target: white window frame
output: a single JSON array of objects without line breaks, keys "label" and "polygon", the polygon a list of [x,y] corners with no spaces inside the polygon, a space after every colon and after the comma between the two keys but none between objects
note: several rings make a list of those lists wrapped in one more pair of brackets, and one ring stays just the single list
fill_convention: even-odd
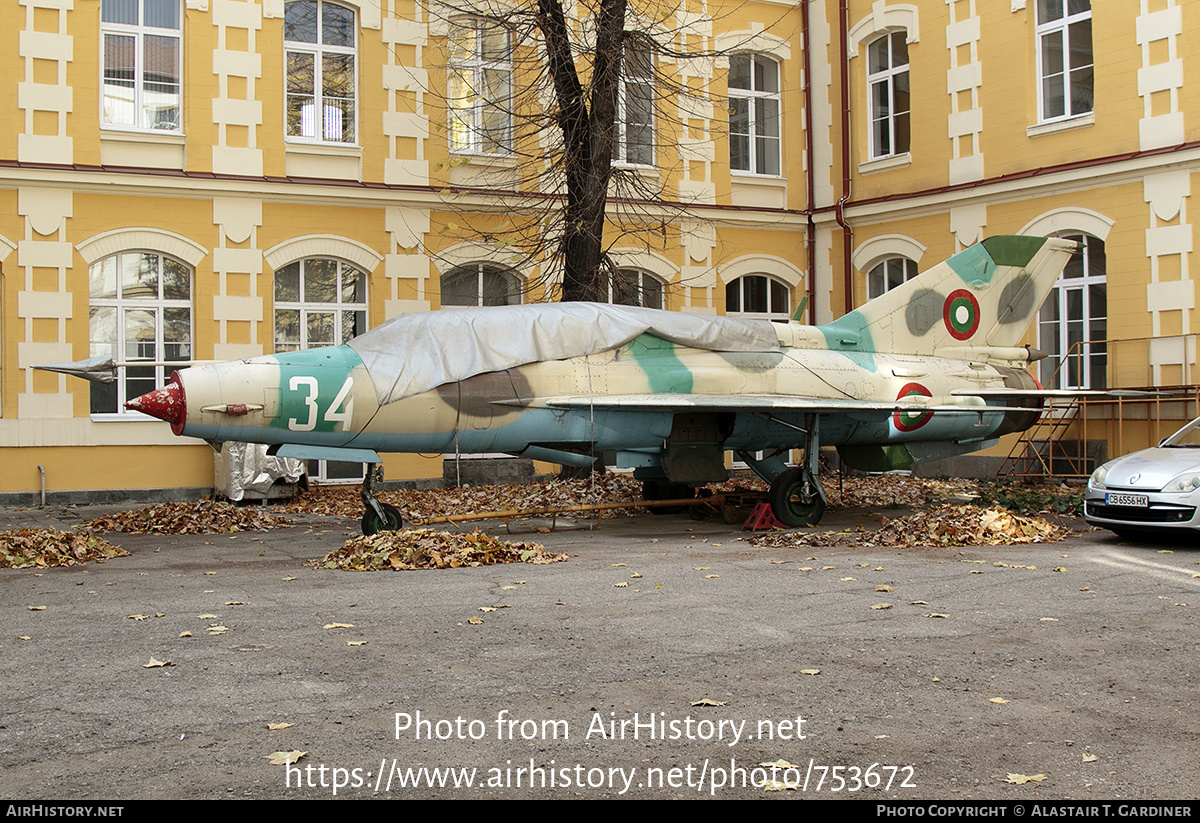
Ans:
[{"label": "white window frame", "polygon": [[[284,50],[284,113],[286,141],[340,145],[357,145],[359,101],[357,87],[359,63],[357,55],[359,21],[357,10],[348,6],[323,0],[293,0],[285,4]],[[325,59],[347,58],[352,65],[351,92],[349,97],[326,96],[324,87]],[[352,20],[353,43],[349,46],[325,43],[324,6],[335,7],[349,13]],[[287,15],[293,8],[310,3],[316,8],[314,42],[288,39]],[[293,57],[312,59],[312,91],[292,91],[289,65]],[[293,120],[293,101],[310,98],[311,114],[306,120],[303,103],[299,104],[299,120]],[[352,111],[348,118],[340,106],[325,101],[349,100]],[[340,136],[335,132],[338,126],[341,130]]]},{"label": "white window frame", "polygon": [[[1040,123],[1051,123],[1085,116],[1093,112],[1095,83],[1094,64],[1094,50],[1091,21],[1092,13],[1090,0],[1036,0],[1038,21],[1036,29],[1037,37],[1038,110]],[[1051,73],[1045,59],[1045,51],[1056,39],[1061,48],[1062,64],[1059,71]],[[1091,99],[1086,101],[1078,100],[1073,92],[1072,75],[1077,73],[1088,76],[1088,95]],[[1079,26],[1087,22],[1087,64],[1071,67],[1073,50],[1082,46],[1083,32]],[[1051,114],[1046,111],[1049,101],[1046,92],[1051,86],[1061,93],[1063,113]],[[1086,4],[1086,9],[1072,13],[1069,7]],[[1043,20],[1049,13],[1060,13],[1058,18]]]},{"label": "white window frame", "polygon": [[[476,262],[456,267],[442,275],[440,279],[442,307],[462,308],[501,305],[516,305],[522,303],[521,279],[513,272],[503,267],[484,262]],[[452,278],[469,276],[473,272],[476,278],[474,302],[446,302],[445,283]],[[503,297],[504,301],[499,303],[487,300],[487,290],[484,285],[485,278],[493,276],[502,278],[505,285]]]},{"label": "white window frame", "polygon": [[[1039,377],[1046,389],[1107,389],[1107,285],[1104,240],[1089,234],[1068,234],[1058,235],[1084,243],[1084,249],[1071,258],[1040,310],[1038,316],[1038,347],[1049,355],[1040,362]],[[1073,300],[1078,305],[1080,317],[1072,321],[1068,315]]]},{"label": "white window frame", "polygon": [[[780,62],[769,56],[757,53],[731,54],[728,91],[729,109],[730,168],[733,172],[778,178],[782,175],[782,121],[780,81],[782,72]],[[733,62],[743,60],[749,61],[750,88],[733,87]],[[735,100],[745,103],[746,133],[734,132],[734,116]],[[745,165],[735,165],[734,146],[735,138],[742,138],[746,140]],[[772,85],[765,75],[761,78],[757,69],[760,64],[771,67],[774,72],[773,82],[774,90],[758,87]],[[773,118],[774,134],[763,134],[764,129],[769,132]],[[773,102],[775,111],[773,117],[767,110]]]},{"label": "white window frame", "polygon": [[[617,98],[617,131],[614,142],[614,161],[619,165],[638,167],[653,167],[655,163],[655,114],[656,102],[655,95],[654,56],[653,52],[628,49],[622,59]],[[649,102],[648,121],[645,125],[645,141],[637,142],[638,155],[632,160],[629,140],[630,124],[628,120],[629,99],[636,89],[643,89]],[[646,71],[644,75],[631,74],[630,68],[643,64]],[[640,59],[632,59],[634,55],[645,54],[644,65]],[[643,151],[649,155],[643,157]]]},{"label": "white window frame", "polygon": [[[786,282],[763,273],[742,275],[726,284],[726,315],[732,317],[765,320],[773,322],[789,322],[791,318],[791,290]],[[746,309],[747,298],[754,296],[747,293],[747,287],[755,285],[758,280],[764,281],[765,289],[763,293],[765,300],[764,308]],[[737,300],[732,302],[729,298],[736,288]],[[781,293],[783,305],[779,305]]]},{"label": "white window frame", "polygon": [[[870,160],[909,154],[911,146],[911,92],[906,31],[889,32],[873,40],[867,47],[867,97],[869,144]],[[885,49],[885,64],[872,72],[871,66],[876,62],[879,48]],[[908,96],[908,109],[900,112],[897,98],[902,89]],[[886,103],[877,109],[875,100],[881,93]],[[898,63],[897,51],[900,46],[904,49],[903,63]]]},{"label": "white window frame", "polygon": [[[505,29],[477,19],[457,20],[448,37],[447,107],[450,151],[454,153],[495,156],[510,156],[513,151],[512,126],[512,35]],[[505,41],[501,56],[482,54],[485,34],[501,33]],[[485,96],[489,77],[502,77],[505,88],[497,100]],[[468,55],[455,54],[456,35],[467,30],[471,32],[471,44]],[[489,133],[487,123],[488,115],[498,113],[503,117],[502,136],[498,139]],[[464,77],[467,94],[457,98],[452,85],[453,76],[457,73]]]},{"label": "white window frame", "polygon": [[[102,128],[161,133],[165,132],[178,133],[182,131],[183,85],[183,8],[179,0],[168,0],[159,4],[160,8],[175,8],[177,25],[173,28],[146,24],[145,0],[127,0],[137,5],[137,23],[112,22],[104,19],[117,13],[117,0],[101,0],[100,46],[101,61],[100,78],[100,115]],[[150,87],[157,85],[171,85],[149,81],[146,76],[147,39],[174,40],[176,59],[175,71],[174,114],[173,120],[149,122],[146,118],[150,111],[171,111],[170,105],[154,109],[147,108],[155,93]],[[109,52],[107,43],[110,37],[132,38],[134,42],[134,62],[132,84],[132,99],[121,103],[132,107],[132,121],[121,122],[117,116],[117,107],[109,105],[110,93],[107,78]],[[114,85],[112,96],[115,100],[115,90],[127,87]],[[169,101],[169,93],[163,98]]]},{"label": "white window frame", "polygon": [[[665,308],[665,284],[658,277],[644,270],[635,268],[622,268],[615,271],[608,281],[608,304],[629,305],[660,309]],[[628,290],[624,295],[618,292],[622,285],[628,285]],[[628,284],[618,284],[613,281],[626,278]],[[618,298],[627,296],[634,298],[633,300],[619,300]]]},{"label": "white window frame", "polygon": [[[91,406],[103,398],[108,386],[115,386],[116,408],[90,411],[93,419],[124,419],[149,420],[148,416],[124,407],[125,401],[165,386],[174,370],[187,368],[192,362],[194,341],[194,267],[176,258],[151,249],[123,251],[97,260],[89,266],[89,326],[90,356],[112,355],[115,363],[124,364],[145,361],[147,366],[120,365],[117,369],[117,378],[114,384],[93,384]],[[156,257],[156,294],[143,295],[144,288],[130,288],[123,282],[122,271],[125,258]],[[144,311],[153,315],[153,338],[151,351],[130,351],[125,314]],[[163,268],[167,261],[187,271],[188,298],[167,297]],[[187,311],[187,340],[165,341],[165,312],[181,310]],[[114,340],[97,340],[96,317],[107,308],[114,313]],[[103,282],[104,270],[111,263],[115,296],[91,296]],[[134,378],[143,384],[129,388],[130,369],[153,369],[153,385],[147,381],[147,375],[138,375]],[[168,345],[181,347],[174,357],[168,357]],[[146,341],[134,343],[141,349]]]},{"label": "white window frame", "polygon": [[[313,256],[294,261],[275,270],[273,313],[273,344],[275,353],[295,351],[347,343],[354,335],[345,334],[343,324],[346,314],[353,313],[360,333],[367,329],[368,293],[368,274],[357,266],[337,258],[321,256]],[[307,278],[309,266],[326,264],[336,264],[334,301],[320,301],[311,299],[309,284]],[[310,317],[321,314],[333,314],[333,335],[330,341],[311,341],[309,335]],[[297,266],[298,285],[297,300],[280,299],[281,273],[292,266]],[[297,312],[298,341],[281,341],[279,319],[281,312]],[[362,286],[362,300],[347,299],[347,276],[350,272],[356,274]]]},{"label": "white window frame", "polygon": [[881,260],[868,271],[866,278],[867,290],[866,288],[867,300],[871,300],[880,296],[917,276],[918,272],[918,265],[914,260],[901,256],[893,256]]}]

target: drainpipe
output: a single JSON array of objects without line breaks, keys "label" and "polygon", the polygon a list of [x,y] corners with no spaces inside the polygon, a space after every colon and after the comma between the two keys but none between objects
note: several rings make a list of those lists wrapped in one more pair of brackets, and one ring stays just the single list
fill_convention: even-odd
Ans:
[{"label": "drainpipe", "polygon": [[848,54],[848,0],[842,0],[839,4],[839,60],[841,91],[841,135],[842,151],[841,155],[843,191],[835,206],[835,218],[843,233],[843,267],[844,313],[849,313],[853,308],[852,277],[852,233],[844,213],[845,205],[851,195],[851,148]]},{"label": "drainpipe", "polygon": [[45,508],[46,504],[46,491],[45,470],[43,464],[38,464],[37,468],[38,468],[40,475],[40,508]]},{"label": "drainpipe", "polygon": [[807,219],[806,233],[808,265],[807,289],[808,295],[807,320],[809,325],[816,325],[816,311],[815,254],[816,230],[813,212],[815,205],[815,178],[813,122],[813,98],[812,94],[809,0],[801,0],[803,68],[804,77],[803,90],[805,117],[806,185],[806,202],[805,207]]}]

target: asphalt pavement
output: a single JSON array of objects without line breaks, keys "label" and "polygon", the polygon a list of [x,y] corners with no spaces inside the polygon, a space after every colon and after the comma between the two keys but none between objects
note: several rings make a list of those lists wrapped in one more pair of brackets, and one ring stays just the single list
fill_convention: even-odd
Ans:
[{"label": "asphalt pavement", "polygon": [[[569,554],[568,562],[407,572],[344,573],[310,564],[358,531],[352,519],[305,515],[271,532],[192,536],[104,535],[132,555],[64,569],[0,569],[0,796],[6,799],[265,798],[553,798],[634,797],[1163,800],[1196,797],[1197,766],[1200,562],[1196,541],[1130,542],[1096,531],[1056,544],[954,549],[755,548],[734,525],[670,515],[596,521],[531,521],[511,536]],[[0,510],[0,530],[33,525],[70,528],[126,505]],[[822,528],[870,528],[881,513],[854,510],[829,512]],[[280,751],[300,758],[289,766],[270,762]],[[491,522],[486,531],[506,538],[504,525]]]}]

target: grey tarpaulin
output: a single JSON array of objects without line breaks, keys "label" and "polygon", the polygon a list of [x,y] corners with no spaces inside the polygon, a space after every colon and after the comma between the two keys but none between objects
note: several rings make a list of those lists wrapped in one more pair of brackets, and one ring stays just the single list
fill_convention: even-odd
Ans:
[{"label": "grey tarpaulin", "polygon": [[348,342],[366,366],[381,405],[479,374],[496,371],[535,362],[558,360],[612,350],[646,332],[679,345],[715,351],[779,351],[778,337],[770,322],[663,311],[645,308],[581,302],[449,309],[401,315]]}]

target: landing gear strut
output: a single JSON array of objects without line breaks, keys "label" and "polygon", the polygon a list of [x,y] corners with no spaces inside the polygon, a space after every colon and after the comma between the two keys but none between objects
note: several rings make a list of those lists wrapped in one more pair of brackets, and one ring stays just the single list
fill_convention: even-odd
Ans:
[{"label": "landing gear strut", "polygon": [[403,525],[402,516],[397,508],[389,504],[381,503],[374,495],[371,487],[374,480],[382,480],[382,467],[375,463],[371,463],[367,465],[367,470],[362,487],[361,496],[365,510],[361,520],[362,533],[369,536],[382,531],[399,530]]},{"label": "landing gear strut", "polygon": [[805,415],[805,428],[800,430],[804,435],[804,458],[802,464],[778,474],[771,482],[769,500],[773,513],[778,520],[789,526],[815,526],[820,522],[826,507],[824,492],[820,485],[818,464],[819,454],[818,419],[815,414]]}]

